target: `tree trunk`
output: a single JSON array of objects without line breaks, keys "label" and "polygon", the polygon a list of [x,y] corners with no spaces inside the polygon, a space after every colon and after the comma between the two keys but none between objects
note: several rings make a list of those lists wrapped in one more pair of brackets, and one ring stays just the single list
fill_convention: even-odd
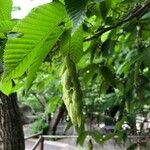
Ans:
[{"label": "tree trunk", "polygon": [[50,124],[48,131],[48,135],[49,134],[55,135],[56,133],[57,127],[64,114],[65,110],[65,107],[64,102],[57,110],[55,114],[54,118],[52,118],[49,124]]},{"label": "tree trunk", "polygon": [[17,103],[17,97],[16,93],[14,93],[9,96],[4,95],[1,91],[0,94],[0,150],[23,150],[25,149],[24,138],[22,126],[20,113],[19,110]]}]

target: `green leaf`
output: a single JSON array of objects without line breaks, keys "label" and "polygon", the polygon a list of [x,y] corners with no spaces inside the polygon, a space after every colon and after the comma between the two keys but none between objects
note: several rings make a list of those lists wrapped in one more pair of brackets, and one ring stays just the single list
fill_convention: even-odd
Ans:
[{"label": "green leaf", "polygon": [[150,60],[149,62],[150,58],[150,46],[142,50],[144,51],[143,54],[144,52],[143,60],[144,64],[148,67],[150,68]]},{"label": "green leaf", "polygon": [[132,74],[128,79],[125,85],[125,93],[127,93],[132,90],[132,89],[134,85],[134,76]]},{"label": "green leaf", "polygon": [[73,22],[73,31],[75,31],[80,25],[83,21],[85,16],[85,9],[87,1],[88,0],[65,0],[65,3],[66,9],[70,17]]},{"label": "green leaf", "polygon": [[123,26],[123,30],[127,32],[134,32],[132,33],[136,32],[137,20],[135,20],[137,19],[133,20],[128,23],[127,23]]},{"label": "green leaf", "polygon": [[58,104],[60,100],[59,97],[55,96],[49,100],[49,109],[50,107],[49,112],[52,113],[55,111],[56,107]]},{"label": "green leaf", "polygon": [[104,136],[104,141],[105,141],[109,140],[115,136],[115,133],[110,133]]},{"label": "green leaf", "polygon": [[123,123],[127,120],[127,116],[124,116],[121,120],[117,122],[115,126],[114,131],[117,131],[118,129],[118,131],[122,129],[122,127]]},{"label": "green leaf", "polygon": [[98,143],[102,144],[103,142],[103,135],[101,134],[97,131],[90,131],[89,133],[90,137],[91,135],[93,139]]},{"label": "green leaf", "polygon": [[110,39],[108,39],[102,44],[101,49],[103,57],[107,57],[112,55],[114,48],[114,42]]},{"label": "green leaf", "polygon": [[7,20],[8,21],[4,20],[6,21],[0,21],[0,32],[3,33],[10,31],[11,31],[14,26],[15,26],[16,22],[15,21],[11,21]]},{"label": "green leaf", "polygon": [[111,70],[106,66],[102,66],[101,68],[100,66],[100,71],[106,82],[111,83],[109,84],[113,84],[114,79],[113,78],[113,74]]},{"label": "green leaf", "polygon": [[27,75],[26,86],[26,90],[28,90],[31,86],[32,83],[36,76],[36,73],[39,67],[44,60],[47,55],[48,54],[50,49],[52,49],[52,48],[63,32],[64,31],[60,28],[53,28],[55,29],[54,32],[51,33],[49,37],[49,40],[48,40],[44,43],[42,47],[43,49],[43,51],[40,51],[38,55],[34,61],[34,62],[29,68],[27,72],[28,76]]},{"label": "green leaf", "polygon": [[111,4],[111,0],[105,0],[101,2],[100,3],[100,12],[103,19],[104,21],[109,11]]},{"label": "green leaf", "polygon": [[84,131],[86,132],[81,132],[78,137],[77,140],[77,144],[81,144],[79,145],[83,146],[85,140],[88,135],[88,132]]},{"label": "green leaf", "polygon": [[14,93],[18,91],[19,89],[23,87],[24,83],[22,82],[18,82],[20,83],[15,83],[16,85],[12,87],[11,91],[7,94],[11,93]]},{"label": "green leaf", "polygon": [[130,51],[126,56],[125,60],[124,60],[123,64],[121,64],[118,68],[116,72],[118,74],[120,74],[128,72],[129,69],[132,64],[135,63],[138,58],[136,53],[134,52],[136,51]]},{"label": "green leaf", "polygon": [[127,149],[128,150],[136,150],[137,146],[138,148],[138,143],[133,143],[135,144],[131,144]]},{"label": "green leaf", "polygon": [[11,21],[11,17],[12,5],[12,0],[7,0],[3,1],[5,0],[0,0],[0,32],[3,33],[10,31],[14,26],[16,22],[15,21]]},{"label": "green leaf", "polygon": [[50,113],[54,113],[56,109],[56,107],[60,104],[60,100],[59,97],[55,96],[51,98],[50,99],[47,105],[46,106],[45,111],[45,115],[49,114]]},{"label": "green leaf", "polygon": [[89,83],[94,75],[95,73],[96,75],[99,71],[99,64],[93,63],[91,64],[90,64],[85,67],[81,70],[83,73],[84,74],[83,79],[84,83],[87,84]]},{"label": "green leaf", "polygon": [[[9,38],[7,43],[6,46],[4,54],[4,78],[12,79],[17,78],[23,75],[24,72],[39,58],[39,62],[47,53],[49,48],[50,48],[56,43],[52,43],[52,41],[55,42],[58,38],[58,34],[53,32],[55,31],[53,30],[59,30],[59,34],[62,33],[63,29],[58,25],[66,18],[66,13],[63,5],[60,3],[53,2],[53,3],[46,4],[32,10],[30,14],[24,19],[17,24],[13,29],[12,32],[15,32],[22,33],[22,36],[17,38]],[[45,44],[49,44],[45,46]],[[41,55],[42,58],[40,58]]]},{"label": "green leaf", "polygon": [[77,29],[73,35],[71,35],[71,31],[70,30],[65,32],[62,38],[62,40],[60,48],[62,55],[67,56],[65,55],[69,54],[71,59],[76,63],[80,60],[83,55],[83,32],[81,27]]},{"label": "green leaf", "polygon": [[45,86],[44,82],[42,81],[41,81],[36,84],[36,88],[38,93],[42,92]]},{"label": "green leaf", "polygon": [[6,20],[11,20],[11,16],[12,6],[12,0],[0,0],[0,22]]},{"label": "green leaf", "polygon": [[4,94],[9,95],[10,91],[11,93],[12,85],[12,81],[10,80],[2,80],[0,84],[0,90],[3,91]]},{"label": "green leaf", "polygon": [[146,23],[147,21],[147,23],[150,22],[150,12],[146,13],[145,15],[141,17],[140,21],[141,21]]}]

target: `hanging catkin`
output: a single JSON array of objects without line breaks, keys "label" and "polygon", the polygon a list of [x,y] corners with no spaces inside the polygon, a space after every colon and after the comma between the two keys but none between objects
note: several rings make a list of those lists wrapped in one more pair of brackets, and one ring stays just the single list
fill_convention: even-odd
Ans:
[{"label": "hanging catkin", "polygon": [[78,126],[79,127],[81,126],[83,114],[82,116],[82,94],[79,81],[77,75],[76,71],[76,67],[74,63],[70,58],[69,56],[66,56],[64,60],[64,66],[62,74],[62,78],[63,94],[63,100],[66,106],[68,113],[73,124]]}]

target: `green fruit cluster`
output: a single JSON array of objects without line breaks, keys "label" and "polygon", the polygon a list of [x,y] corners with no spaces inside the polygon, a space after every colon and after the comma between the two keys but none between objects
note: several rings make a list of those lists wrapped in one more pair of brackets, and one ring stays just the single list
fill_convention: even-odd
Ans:
[{"label": "green fruit cluster", "polygon": [[70,58],[69,56],[66,56],[64,60],[64,66],[61,79],[63,88],[63,100],[66,106],[68,113],[73,124],[79,127],[81,126],[82,122],[83,115],[82,110],[82,93],[76,70],[76,67],[74,63]]}]

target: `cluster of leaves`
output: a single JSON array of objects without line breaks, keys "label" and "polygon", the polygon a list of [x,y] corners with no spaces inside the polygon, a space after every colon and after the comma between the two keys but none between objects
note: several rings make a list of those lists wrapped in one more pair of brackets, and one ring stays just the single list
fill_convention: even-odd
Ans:
[{"label": "cluster of leaves", "polygon": [[[4,50],[4,54],[2,53],[4,64],[4,70],[1,82],[1,90],[6,94],[16,91],[22,77],[26,83],[21,85],[27,91],[33,87],[32,84],[35,78],[41,64],[45,63],[45,61],[51,61],[53,56],[59,56],[60,60],[63,60],[68,55],[76,65],[78,74],[80,79],[86,106],[94,105],[95,110],[95,101],[98,107],[96,110],[100,115],[108,116],[115,119],[116,122],[114,132],[109,135],[104,137],[94,132],[82,133],[81,140],[88,135],[90,135],[98,142],[104,141],[111,138],[116,135],[123,139],[126,137],[126,132],[122,129],[122,125],[125,121],[130,127],[129,134],[137,134],[136,129],[136,117],[138,113],[147,116],[149,109],[149,101],[150,97],[149,93],[150,85],[150,72],[149,74],[150,66],[150,44],[149,32],[150,28],[150,2],[145,0],[114,0],[116,1],[108,0],[59,0],[54,0],[53,2],[40,6],[32,10],[27,17],[16,23],[16,24],[11,31],[10,29],[14,23],[12,23],[11,19],[3,14],[3,19],[6,24],[2,29],[8,39]],[[12,80],[15,82],[16,86],[13,87]],[[90,102],[92,104],[88,104],[86,97]],[[7,6],[11,5],[10,0]],[[8,8],[8,13],[10,16],[10,11]],[[96,96],[92,95],[96,91]],[[8,34],[8,30],[12,32]],[[91,96],[88,95],[90,91]],[[4,25],[2,21],[1,24]],[[85,109],[85,114],[87,109]]]},{"label": "cluster of leaves", "polygon": [[55,114],[55,113],[59,107],[60,106],[61,106],[63,102],[62,99],[62,89],[60,81],[60,76],[59,78],[58,70],[60,70],[60,66],[59,66],[61,62],[58,61],[58,58],[53,58],[53,65],[55,62],[55,67],[52,67],[52,65],[50,62],[46,62],[42,64],[37,73],[37,77],[36,78],[32,84],[32,88],[26,92],[23,87],[22,89],[22,84],[24,83],[24,79],[21,79],[23,80],[18,82],[22,83],[20,85],[21,87],[19,91],[18,92],[19,103],[22,105],[27,105],[31,107],[36,117],[36,119],[32,124],[31,128],[33,133],[38,133],[46,131],[46,129],[48,129],[50,125],[50,121],[54,118]]},{"label": "cluster of leaves", "polygon": [[[22,87],[19,91],[18,96],[19,94],[19,99],[21,102],[31,106],[34,111],[36,112],[40,112],[51,113],[55,112],[55,110],[56,106],[62,103],[62,98],[61,100],[62,95],[61,91],[62,91],[59,75],[57,73],[59,69],[60,71],[59,63],[56,65],[55,63],[55,68],[52,69],[50,63],[48,62],[46,62],[42,64],[37,73],[38,74],[36,78],[32,84],[32,88],[27,92]],[[20,83],[21,88],[23,83],[24,83],[24,79],[22,79]]]}]

